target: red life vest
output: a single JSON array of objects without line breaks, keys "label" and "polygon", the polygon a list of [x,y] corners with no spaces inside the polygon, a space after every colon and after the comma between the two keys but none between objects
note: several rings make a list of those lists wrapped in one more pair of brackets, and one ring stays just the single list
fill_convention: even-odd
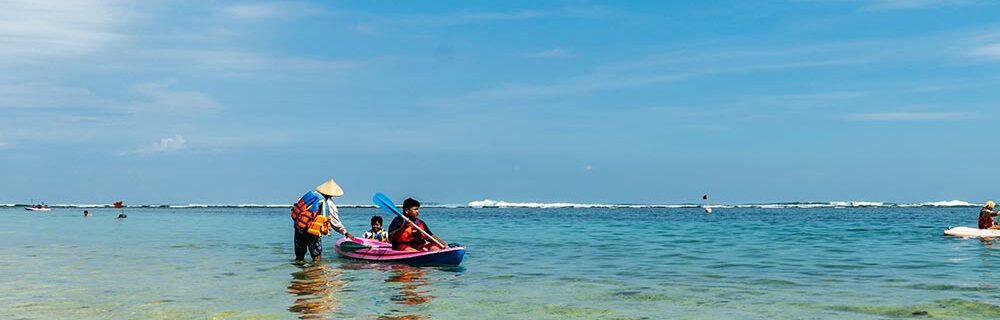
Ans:
[{"label": "red life vest", "polygon": [[[414,228],[408,223],[403,223],[402,230],[395,234],[394,240],[393,238],[391,243],[398,244],[413,244],[418,245],[422,244],[426,242],[425,236],[421,232]],[[426,230],[427,228],[425,223],[421,220],[417,220],[413,222],[422,229]]]},{"label": "red life vest", "polygon": [[996,215],[988,209],[984,208],[981,211],[978,221],[978,229],[987,229],[993,226],[994,222],[993,217]]}]

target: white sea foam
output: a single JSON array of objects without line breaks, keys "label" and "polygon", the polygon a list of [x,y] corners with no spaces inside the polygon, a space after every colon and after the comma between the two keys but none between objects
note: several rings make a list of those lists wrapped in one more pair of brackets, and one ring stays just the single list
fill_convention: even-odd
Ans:
[{"label": "white sea foam", "polygon": [[830,202],[830,205],[836,207],[881,207],[886,206],[885,203],[881,202],[856,201],[836,201],[834,202]]},{"label": "white sea foam", "polygon": [[605,207],[610,205],[587,204],[567,203],[558,202],[556,203],[524,203],[500,201],[485,199],[485,200],[469,202],[468,206],[475,208],[493,207],[504,208],[582,208]]},{"label": "white sea foam", "polygon": [[468,202],[467,207],[474,208],[568,208],[700,208],[700,205],[692,204],[604,204],[582,203],[554,202],[554,203],[518,202],[498,201],[487,199],[483,200]]},{"label": "white sea foam", "polygon": [[210,206],[206,204],[188,204],[186,205],[169,205],[169,208],[207,208]]},{"label": "white sea foam", "polygon": [[[761,203],[739,204],[612,204],[586,203],[556,202],[549,203],[531,202],[512,202],[486,199],[484,200],[472,201],[467,204],[427,204],[423,207],[434,208],[534,208],[544,209],[551,208],[601,208],[616,209],[627,208],[634,209],[651,208],[674,209],[696,208],[700,209],[706,207],[717,209],[744,208],[773,209],[803,209],[826,208],[885,208],[958,207],[977,207],[982,205],[960,200],[937,201],[907,204],[898,204],[874,201],[847,201],[813,202]],[[267,204],[245,203],[243,204],[148,204],[126,205],[126,207],[187,209],[192,208],[290,208],[292,204]],[[112,204],[49,204],[53,208],[112,208]],[[342,208],[376,208],[371,204],[337,204]],[[28,205],[15,204],[0,204],[0,207],[15,207]]]},{"label": "white sea foam", "polygon": [[247,208],[288,208],[292,207],[292,204],[261,204],[247,203],[249,204],[226,205],[209,205],[209,207],[226,207]]},{"label": "white sea foam", "polygon": [[768,203],[734,204],[709,204],[705,205],[689,204],[609,204],[575,203],[558,202],[550,203],[522,202],[511,202],[486,199],[467,203],[467,207],[474,208],[669,208],[673,209],[686,208],[702,208],[707,207],[715,209],[740,208],[781,209],[806,209],[829,208],[887,208],[898,207],[903,208],[926,207],[975,207],[980,205],[959,200],[927,202],[912,204],[899,204],[876,201],[846,201],[812,202]]},{"label": "white sea foam", "polygon": [[54,207],[75,208],[92,208],[109,207],[112,205],[96,204],[53,204],[55,205],[50,205],[50,207]]},{"label": "white sea foam", "polygon": [[919,204],[922,206],[941,207],[960,207],[975,206],[979,206],[982,204],[975,204],[964,201],[958,200],[952,200],[948,201],[927,202]]}]

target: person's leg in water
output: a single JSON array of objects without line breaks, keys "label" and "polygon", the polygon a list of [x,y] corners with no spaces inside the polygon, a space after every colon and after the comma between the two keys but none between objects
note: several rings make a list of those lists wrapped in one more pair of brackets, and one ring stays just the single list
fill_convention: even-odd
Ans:
[{"label": "person's leg in water", "polygon": [[321,261],[322,249],[323,251],[321,237],[310,234],[303,230],[299,229],[295,229],[294,241],[296,261],[301,261],[304,259],[305,253],[308,249],[313,261],[317,262]]},{"label": "person's leg in water", "polygon": [[310,254],[314,262],[320,262],[322,259],[321,255],[323,250],[322,243],[322,237],[306,233],[305,235],[307,239],[306,243],[307,243]]},{"label": "person's leg in water", "polygon": [[295,237],[293,241],[295,244],[295,261],[301,261],[306,258],[306,244],[303,242],[302,237],[299,233],[299,229],[295,229]]},{"label": "person's leg in water", "polygon": [[321,256],[322,254],[322,246],[321,242],[320,237],[316,236],[316,242],[314,242],[315,246],[310,246],[310,254],[314,262],[321,262],[322,258]]}]

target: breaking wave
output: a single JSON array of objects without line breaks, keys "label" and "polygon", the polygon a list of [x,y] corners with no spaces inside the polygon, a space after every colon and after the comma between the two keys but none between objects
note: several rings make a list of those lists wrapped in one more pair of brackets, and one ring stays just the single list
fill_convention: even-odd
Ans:
[{"label": "breaking wave", "polygon": [[487,200],[473,201],[468,203],[467,207],[474,208],[696,208],[701,206],[694,204],[665,204],[661,205],[653,204],[592,204],[559,202],[555,203],[536,203],[532,202],[528,203],[497,201],[486,199]]},{"label": "breaking wave", "polygon": [[[610,204],[588,203],[554,202],[549,203],[533,202],[513,202],[485,199],[469,202],[465,204],[425,204],[424,207],[433,208],[526,208],[547,209],[570,208],[660,208],[674,209],[683,208],[717,208],[721,209],[734,208],[783,209],[838,208],[899,208],[978,207],[983,205],[960,200],[937,201],[917,203],[894,203],[871,201],[794,202],[772,203],[730,204],[708,204],[704,205],[688,203],[682,204]],[[292,204],[264,204],[247,203],[243,204],[148,204],[126,205],[127,208],[159,208],[182,209],[225,208],[291,208]],[[113,208],[112,204],[49,204],[49,208]],[[337,204],[341,208],[376,208],[373,204]],[[26,207],[30,204],[9,203],[0,205],[0,207]]]},{"label": "breaking wave", "polygon": [[822,208],[890,208],[894,207],[905,208],[934,207],[977,207],[982,205],[959,200],[927,202],[911,204],[901,204],[872,201],[847,201],[813,202],[762,203],[746,204],[709,204],[705,205],[691,204],[593,204],[557,202],[553,203],[517,202],[498,201],[487,199],[467,203],[467,207],[474,208],[700,208],[704,207],[713,208],[749,208],[772,209],[785,209],[790,208],[799,209]]}]

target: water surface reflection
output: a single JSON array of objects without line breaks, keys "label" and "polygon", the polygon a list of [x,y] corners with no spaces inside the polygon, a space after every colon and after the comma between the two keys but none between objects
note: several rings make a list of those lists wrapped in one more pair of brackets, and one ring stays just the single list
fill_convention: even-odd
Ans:
[{"label": "water surface reflection", "polygon": [[341,278],[343,270],[321,263],[317,264],[303,263],[296,264],[301,270],[292,273],[292,278],[288,287],[288,292],[297,297],[288,310],[298,314],[300,319],[324,319],[332,312],[337,310],[340,306],[340,302],[336,297],[338,292],[346,285]]}]

